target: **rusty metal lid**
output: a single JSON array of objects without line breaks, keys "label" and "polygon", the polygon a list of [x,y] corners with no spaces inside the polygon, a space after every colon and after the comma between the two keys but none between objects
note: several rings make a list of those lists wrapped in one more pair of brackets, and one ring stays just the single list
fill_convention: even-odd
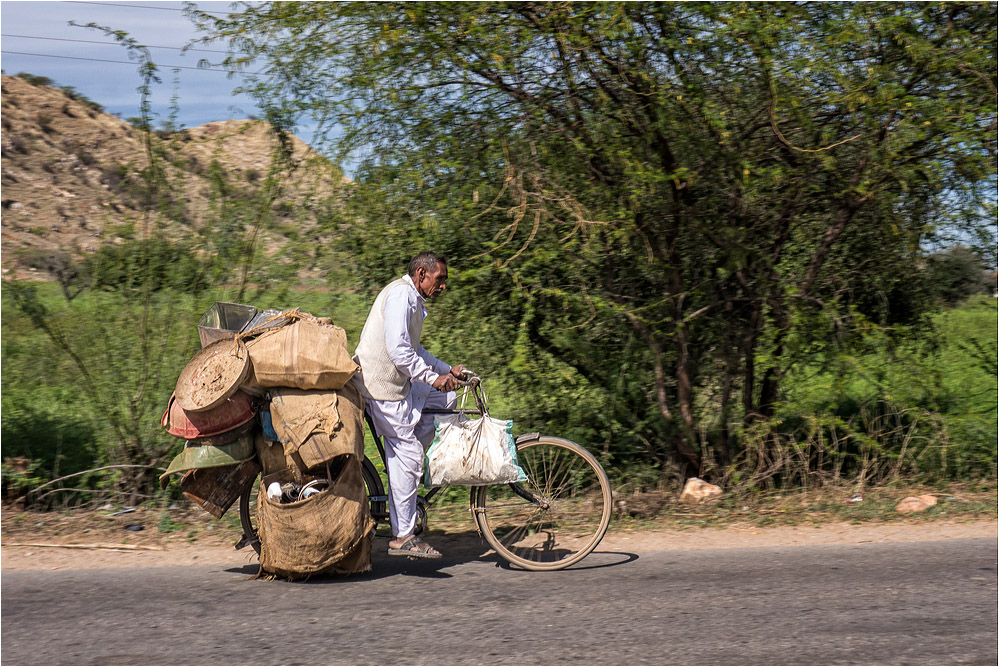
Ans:
[{"label": "rusty metal lid", "polygon": [[250,360],[244,343],[238,339],[223,339],[210,344],[198,352],[185,367],[181,373],[177,383],[175,393],[177,403],[187,412],[197,412],[207,410],[219,405],[235,393],[246,378],[250,369]]}]

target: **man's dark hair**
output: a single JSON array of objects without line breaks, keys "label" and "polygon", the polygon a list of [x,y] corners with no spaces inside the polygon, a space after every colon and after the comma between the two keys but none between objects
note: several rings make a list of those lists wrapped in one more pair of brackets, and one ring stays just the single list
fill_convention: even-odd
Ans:
[{"label": "man's dark hair", "polygon": [[447,261],[445,257],[429,251],[423,251],[416,255],[410,262],[408,266],[408,275],[415,276],[419,268],[422,268],[429,273],[434,271],[439,263],[447,265]]}]

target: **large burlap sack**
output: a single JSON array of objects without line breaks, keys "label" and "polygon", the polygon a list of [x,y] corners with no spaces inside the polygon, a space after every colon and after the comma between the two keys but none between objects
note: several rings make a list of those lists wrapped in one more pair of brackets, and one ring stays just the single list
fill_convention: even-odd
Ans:
[{"label": "large burlap sack", "polygon": [[350,458],[331,488],[300,502],[283,504],[268,499],[264,488],[260,489],[258,497],[258,534],[261,544],[260,560],[261,572],[291,579],[300,579],[323,573],[352,573],[370,571],[370,546],[374,523],[371,517],[359,459]]},{"label": "large burlap sack", "polygon": [[270,417],[274,431],[283,445],[286,455],[296,459],[304,470],[310,470],[324,465],[339,455],[350,454],[361,460],[364,455],[364,408],[363,399],[358,389],[351,383],[336,391],[305,390],[286,388],[271,389]]},{"label": "large burlap sack", "polygon": [[348,351],[346,333],[342,328],[335,326],[329,318],[316,318],[306,315],[301,319],[277,328],[268,329],[256,338],[245,343],[252,367],[244,383],[252,387],[292,387],[302,389],[339,389],[345,385],[359,368]]}]

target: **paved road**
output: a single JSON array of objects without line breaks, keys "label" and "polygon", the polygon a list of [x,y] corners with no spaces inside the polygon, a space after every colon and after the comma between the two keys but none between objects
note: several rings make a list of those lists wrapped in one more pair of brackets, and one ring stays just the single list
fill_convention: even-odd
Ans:
[{"label": "paved road", "polygon": [[356,578],[326,578],[304,583],[248,581],[249,568],[208,567],[63,571],[7,571],[2,573],[2,664],[906,664],[997,664],[997,541],[980,539],[925,543],[593,554],[575,569],[552,573],[530,573],[510,569],[487,557],[433,562],[377,558],[374,573]]}]

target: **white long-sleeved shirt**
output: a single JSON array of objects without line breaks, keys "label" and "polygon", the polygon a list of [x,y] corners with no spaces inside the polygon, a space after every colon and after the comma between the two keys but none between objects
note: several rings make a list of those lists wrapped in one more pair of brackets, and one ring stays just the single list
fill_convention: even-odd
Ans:
[{"label": "white long-sleeved shirt", "polygon": [[413,314],[419,311],[421,320],[427,316],[425,301],[416,288],[411,277],[407,274],[404,278],[405,283],[397,286],[386,295],[384,307],[385,335],[385,343],[389,358],[399,370],[413,380],[431,384],[441,375],[450,372],[451,367],[430,354],[422,345],[414,346],[411,340],[408,324]]},{"label": "white long-sleeved shirt", "polygon": [[382,401],[401,401],[408,395],[413,381],[431,384],[442,374],[450,372],[451,368],[428,353],[420,344],[423,323],[426,313],[423,300],[410,277],[406,276],[389,283],[377,296],[363,328],[354,358],[362,369],[354,378],[365,398]]}]

